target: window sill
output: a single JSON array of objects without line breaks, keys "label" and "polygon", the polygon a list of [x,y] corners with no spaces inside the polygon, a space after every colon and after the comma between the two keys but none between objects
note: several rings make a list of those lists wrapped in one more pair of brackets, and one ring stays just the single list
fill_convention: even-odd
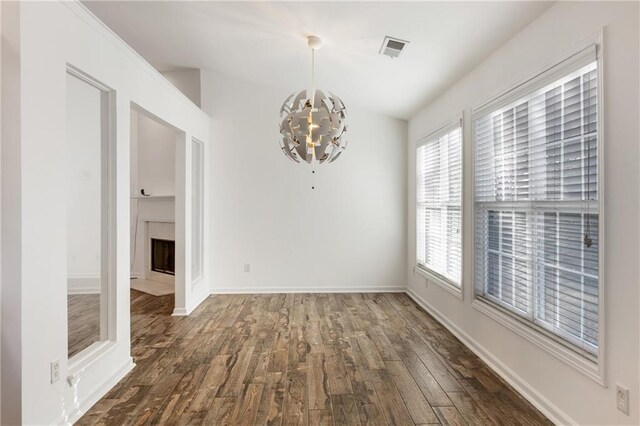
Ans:
[{"label": "window sill", "polygon": [[426,279],[428,283],[433,283],[455,296],[461,300],[463,300],[462,286],[459,287],[444,278],[437,275],[427,270],[423,267],[419,265],[414,265],[414,272],[422,276]]},{"label": "window sill", "polygon": [[472,306],[479,311],[511,330],[570,366],[599,384],[606,387],[602,366],[600,360],[593,361],[564,345],[540,331],[526,324],[512,315],[495,306],[485,301],[475,298],[472,303]]}]

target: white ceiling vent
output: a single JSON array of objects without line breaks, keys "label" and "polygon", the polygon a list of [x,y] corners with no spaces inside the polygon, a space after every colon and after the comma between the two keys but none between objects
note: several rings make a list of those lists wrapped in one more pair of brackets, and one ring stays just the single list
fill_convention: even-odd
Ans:
[{"label": "white ceiling vent", "polygon": [[403,40],[387,36],[386,36],[384,40],[381,48],[379,53],[390,57],[395,58],[399,57],[404,50],[406,45],[410,42]]}]

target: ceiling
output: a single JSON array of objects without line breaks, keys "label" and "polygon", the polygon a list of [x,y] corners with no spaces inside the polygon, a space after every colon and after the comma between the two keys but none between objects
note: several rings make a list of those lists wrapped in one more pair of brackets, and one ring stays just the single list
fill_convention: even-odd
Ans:
[{"label": "ceiling", "polygon": [[[330,90],[340,96],[347,105],[356,104],[386,115],[408,120],[416,111],[439,95],[547,9],[553,3],[536,1],[528,2],[211,2],[168,2],[84,1],[87,7],[154,66],[161,71],[183,68],[209,69],[254,83],[267,85],[292,92],[308,86],[310,79],[310,56],[305,39],[306,34],[320,35],[324,40],[324,46],[316,53],[316,80],[318,88]],[[378,53],[385,35],[411,41],[399,59],[391,59]]]}]

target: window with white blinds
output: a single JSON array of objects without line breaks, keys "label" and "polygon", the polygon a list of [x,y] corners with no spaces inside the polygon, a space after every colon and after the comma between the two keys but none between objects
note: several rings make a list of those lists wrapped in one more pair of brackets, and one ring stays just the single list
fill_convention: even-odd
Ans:
[{"label": "window with white blinds", "polygon": [[503,308],[588,353],[598,354],[599,259],[598,144],[598,73],[595,54],[553,75],[552,81],[548,78],[527,92],[520,87],[517,100],[513,99],[474,115],[473,128],[475,143],[475,242],[475,290],[477,297]]},{"label": "window with white blinds", "polygon": [[458,288],[461,284],[462,204],[462,134],[461,119],[454,124],[446,127],[431,136],[426,137],[418,146],[416,158],[417,192],[417,260],[418,266]]}]

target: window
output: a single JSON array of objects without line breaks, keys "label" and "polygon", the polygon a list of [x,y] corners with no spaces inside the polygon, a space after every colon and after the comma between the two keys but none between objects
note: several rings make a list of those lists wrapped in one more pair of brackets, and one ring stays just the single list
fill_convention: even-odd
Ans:
[{"label": "window", "polygon": [[420,142],[417,149],[417,217],[417,262],[419,267],[446,283],[461,288],[462,203],[462,132],[460,120],[427,137]]},{"label": "window", "polygon": [[598,355],[599,266],[598,137],[598,71],[593,47],[572,60],[570,65],[564,64],[561,71],[555,69],[537,82],[519,87],[517,95],[484,107],[474,114],[473,127],[475,142],[475,292],[477,297],[512,313],[587,354]]}]

